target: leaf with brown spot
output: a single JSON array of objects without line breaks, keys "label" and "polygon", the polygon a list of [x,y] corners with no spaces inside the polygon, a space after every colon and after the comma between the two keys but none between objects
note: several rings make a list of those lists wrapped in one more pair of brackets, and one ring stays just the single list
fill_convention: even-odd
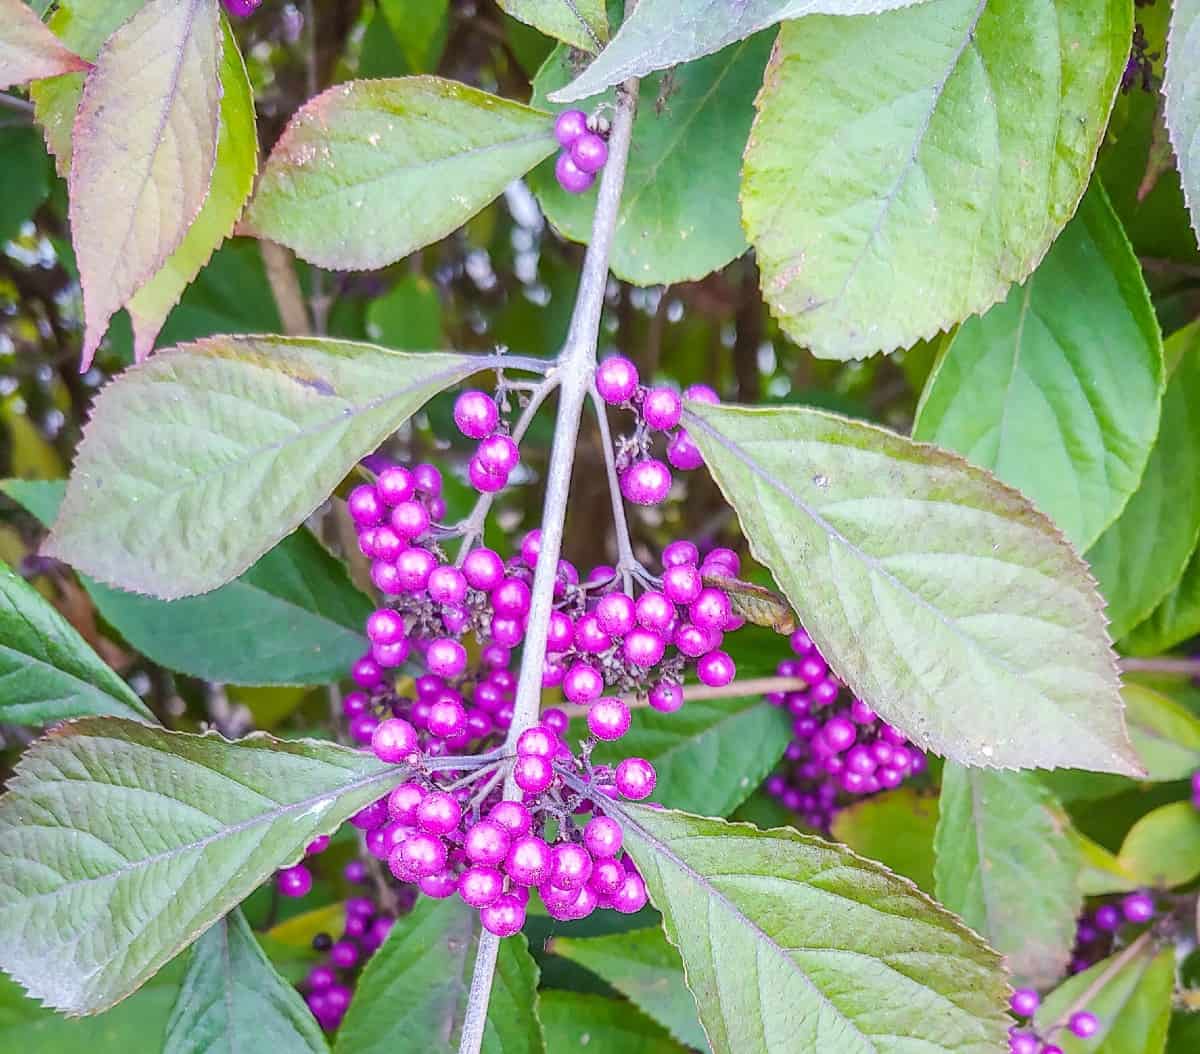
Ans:
[{"label": "leaf with brown spot", "polygon": [[702,580],[705,586],[721,589],[728,594],[735,615],[755,625],[769,628],[780,634],[789,635],[799,627],[794,613],[784,597],[775,591],[747,582],[714,574],[704,574]]}]

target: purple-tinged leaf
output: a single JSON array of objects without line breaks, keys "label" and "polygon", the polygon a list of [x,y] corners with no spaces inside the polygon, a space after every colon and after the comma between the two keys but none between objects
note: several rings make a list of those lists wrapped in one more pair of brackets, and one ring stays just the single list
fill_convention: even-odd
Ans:
[{"label": "purple-tinged leaf", "polygon": [[0,0],[0,90],[26,84],[32,81],[88,69],[89,63],[68,49],[22,0]]},{"label": "purple-tinged leaf", "polygon": [[114,313],[153,277],[182,242],[208,196],[217,149],[221,87],[219,73],[222,46],[217,0],[152,0],[106,41],[86,82],[73,129],[73,158],[69,180],[71,226],[84,297],[85,331],[82,368],[88,367]]}]

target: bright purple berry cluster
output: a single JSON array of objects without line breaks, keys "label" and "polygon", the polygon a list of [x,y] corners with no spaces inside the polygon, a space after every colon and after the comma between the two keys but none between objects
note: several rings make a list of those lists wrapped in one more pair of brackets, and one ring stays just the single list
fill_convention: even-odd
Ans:
[{"label": "bright purple berry cluster", "polygon": [[223,6],[230,15],[236,17],[247,17],[255,12],[261,5],[264,0],[222,0]]},{"label": "bright purple berry cluster", "polygon": [[1009,1054],[1063,1054],[1063,1049],[1051,1040],[1052,1035],[1064,1027],[1075,1037],[1085,1039],[1095,1035],[1099,1028],[1099,1022],[1095,1015],[1085,1010],[1072,1012],[1064,1025],[1054,1026],[1046,1036],[1039,1035],[1029,1020],[1035,1014],[1041,1003],[1039,994],[1034,989],[1020,988],[1015,990],[1010,1000],[1010,1009],[1017,1017],[1027,1021],[1024,1025],[1011,1027],[1009,1034]]},{"label": "bright purple berry cluster", "polygon": [[776,669],[780,676],[798,678],[806,688],[767,695],[768,702],[785,709],[792,717],[793,738],[785,753],[783,767],[766,781],[765,789],[812,828],[828,832],[837,809],[848,800],[898,787],[907,779],[926,770],[926,756],[861,701],[849,698],[808,634],[802,628],[792,634],[790,641],[795,657],[781,662]]},{"label": "bright purple berry cluster", "polygon": [[608,160],[607,123],[602,118],[592,117],[577,109],[562,111],[556,119],[554,129],[556,139],[563,148],[556,162],[555,172],[558,183],[566,191],[573,194],[584,193],[591,187],[597,174]]},{"label": "bright purple berry cluster", "polygon": [[1070,966],[1070,973],[1081,973],[1113,952],[1116,940],[1126,927],[1144,926],[1155,921],[1160,915],[1169,913],[1169,905],[1159,905],[1152,893],[1145,890],[1138,890],[1125,895],[1119,901],[1103,903],[1082,915],[1077,926],[1076,941]]},{"label": "bright purple berry cluster", "polygon": [[493,396],[479,390],[468,390],[459,395],[454,406],[454,420],[461,433],[469,438],[479,440],[479,445],[468,466],[468,477],[473,487],[481,493],[495,493],[506,486],[512,473],[520,463],[517,443],[507,432],[502,422],[499,408]]}]

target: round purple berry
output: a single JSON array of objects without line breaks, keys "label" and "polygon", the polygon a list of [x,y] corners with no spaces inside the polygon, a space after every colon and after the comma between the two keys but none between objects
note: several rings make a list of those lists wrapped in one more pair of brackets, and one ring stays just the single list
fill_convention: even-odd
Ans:
[{"label": "round purple berry", "polygon": [[538,836],[526,835],[516,839],[511,845],[505,861],[505,871],[514,883],[525,886],[540,886],[546,879],[549,872],[551,851],[546,842]]},{"label": "round purple berry", "polygon": [[449,638],[439,638],[430,642],[426,655],[426,664],[430,672],[446,678],[454,678],[459,676],[466,670],[467,658],[466,650],[459,642]]},{"label": "round purple berry", "polygon": [[679,565],[667,567],[662,576],[663,592],[673,604],[690,604],[698,598],[703,590],[702,576],[694,565]]},{"label": "round purple berry", "polygon": [[586,173],[594,175],[603,167],[608,158],[608,147],[604,139],[594,133],[587,132],[577,138],[569,147],[570,156],[577,168]]},{"label": "round purple berry", "polygon": [[1095,911],[1095,921],[1098,928],[1104,931],[1113,932],[1121,926],[1123,920],[1121,911],[1115,906],[1110,904],[1104,904]]},{"label": "round purple berry", "polygon": [[552,886],[562,890],[573,891],[581,889],[586,883],[591,874],[593,863],[591,856],[583,846],[573,843],[565,843],[555,846],[552,851],[548,878]]},{"label": "round purple berry", "polygon": [[532,826],[532,817],[528,809],[522,803],[514,801],[500,801],[488,812],[489,819],[501,826],[511,838],[518,838],[527,834]]},{"label": "round purple berry", "polygon": [[490,592],[490,599],[493,609],[498,616],[510,618],[523,618],[528,614],[531,602],[531,592],[529,586],[519,578],[506,578]]},{"label": "round purple berry", "polygon": [[648,797],[653,791],[656,784],[656,773],[652,764],[647,760],[635,757],[623,759],[618,765],[615,774],[617,792],[629,800],[639,801]]},{"label": "round purple berry", "polygon": [[555,167],[556,179],[563,190],[573,194],[580,194],[585,192],[591,187],[595,177],[590,173],[585,172],[576,165],[569,152],[564,151],[557,159]]},{"label": "round purple berry", "polygon": [[499,492],[508,484],[508,473],[498,473],[488,470],[476,455],[468,462],[468,479],[472,487],[481,493],[488,494]]},{"label": "round purple berry", "polygon": [[484,908],[493,903],[502,895],[504,879],[502,873],[494,867],[486,866],[474,866],[464,871],[459,878],[459,894],[464,902],[476,909]]},{"label": "round purple berry", "polygon": [[596,619],[601,629],[610,636],[623,636],[634,627],[636,619],[636,609],[634,599],[622,592],[615,592],[603,596],[599,601],[595,610]]},{"label": "round purple berry", "polygon": [[664,387],[655,387],[648,390],[642,402],[641,412],[647,426],[653,429],[665,431],[675,428],[679,423],[682,412],[682,402],[679,394],[672,389]]},{"label": "round purple berry", "polygon": [[505,894],[479,912],[482,927],[494,935],[502,938],[512,936],[521,930],[525,921],[526,909],[520,899],[512,894]]},{"label": "round purple berry", "polygon": [[541,722],[557,735],[561,736],[568,730],[569,720],[565,712],[557,707],[545,709],[541,715]]},{"label": "round purple berry", "polygon": [[481,441],[475,455],[475,459],[484,470],[493,475],[506,477],[519,465],[519,450],[514,440],[509,435],[495,434]]},{"label": "round purple berry", "polygon": [[392,511],[390,517],[390,523],[392,528],[401,538],[410,540],[421,536],[429,528],[431,520],[429,512],[423,504],[414,500],[406,500],[397,505]]},{"label": "round purple berry", "polygon": [[672,479],[670,471],[664,463],[656,459],[646,458],[629,466],[620,476],[620,486],[623,496],[632,503],[644,506],[651,506],[662,502],[667,496],[670,490]]},{"label": "round purple berry", "polygon": [[628,633],[623,642],[622,653],[625,659],[634,665],[647,670],[654,666],[662,659],[665,649],[665,642],[663,637],[656,632],[638,627]]},{"label": "round purple berry", "polygon": [[495,865],[501,863],[507,855],[511,839],[508,831],[495,820],[486,819],[476,822],[466,833],[463,843],[464,850],[471,861],[477,864]]},{"label": "round purple berry", "polygon": [[469,585],[475,589],[489,591],[499,584],[504,576],[504,562],[494,550],[480,547],[471,551],[463,562],[462,571]]},{"label": "round purple berry", "polygon": [[372,643],[385,645],[395,643],[403,638],[405,630],[403,618],[395,610],[388,608],[382,608],[373,612],[368,618],[366,624],[366,635]]},{"label": "round purple berry", "polygon": [[684,700],[683,690],[681,685],[665,681],[661,681],[651,687],[648,697],[649,706],[662,713],[673,713],[677,711],[683,706]]},{"label": "round purple berry", "polygon": [[625,879],[620,888],[612,897],[612,907],[618,912],[624,914],[633,914],[642,909],[646,904],[648,899],[645,884],[641,877],[636,874],[627,874]]},{"label": "round purple berry", "polygon": [[1037,1036],[1031,1033],[1013,1029],[1009,1035],[1009,1048],[1010,1054],[1039,1054],[1041,1044]]},{"label": "round purple berry", "polygon": [[443,791],[434,791],[424,797],[417,810],[417,821],[421,829],[431,834],[445,836],[456,830],[462,818],[462,809],[455,797]]},{"label": "round purple berry", "polygon": [[352,519],[360,528],[372,526],[382,522],[384,514],[384,506],[375,487],[367,483],[356,487],[351,491],[347,499],[347,506]]},{"label": "round purple berry", "polygon": [[699,550],[694,543],[684,540],[678,540],[667,545],[662,554],[662,561],[664,568],[679,566],[695,566],[699,560]]},{"label": "round purple berry", "polygon": [[292,898],[300,898],[305,896],[312,890],[313,880],[311,872],[303,864],[298,864],[279,871],[276,877],[276,886],[282,895]]},{"label": "round purple berry", "polygon": [[440,604],[460,604],[465,600],[467,593],[467,582],[461,570],[449,565],[441,565],[432,570],[425,586],[431,599]]},{"label": "round purple berry", "polygon": [[416,729],[407,720],[393,717],[380,722],[372,735],[371,744],[372,750],[381,761],[394,764],[402,762],[419,749],[419,743]]},{"label": "round purple berry", "polygon": [[1069,1017],[1068,1026],[1069,1031],[1078,1038],[1085,1039],[1095,1035],[1099,1028],[1099,1021],[1095,1015],[1087,1011],[1078,1011]]},{"label": "round purple berry", "polygon": [[554,781],[554,773],[550,760],[532,755],[527,755],[517,758],[513,771],[513,778],[519,788],[527,793],[539,794],[547,790]]},{"label": "round purple berry", "polygon": [[386,798],[387,814],[390,818],[412,826],[417,823],[417,810],[426,795],[424,789],[416,783],[408,782],[395,787]]},{"label": "round purple berry", "polygon": [[595,816],[585,825],[583,838],[585,846],[593,858],[597,860],[616,856],[621,851],[623,839],[621,828],[614,820],[605,816]]},{"label": "round purple berry", "polygon": [[1153,897],[1144,891],[1139,891],[1130,894],[1123,898],[1121,908],[1125,918],[1129,923],[1140,924],[1148,922],[1155,916],[1155,905]]},{"label": "round purple berry", "polygon": [[490,395],[478,390],[469,390],[461,393],[455,403],[453,413],[455,423],[464,436],[475,439],[484,439],[494,432],[499,422],[499,412],[496,402]]},{"label": "round purple berry", "polygon": [[600,363],[596,370],[595,379],[597,390],[606,403],[618,405],[629,401],[637,390],[639,379],[637,368],[632,361],[623,356],[611,356]]},{"label": "round purple berry", "polygon": [[698,448],[685,430],[680,429],[670,441],[667,450],[667,459],[671,466],[684,471],[699,469],[703,464],[703,458]]},{"label": "round purple berry", "polygon": [[631,715],[628,706],[622,699],[614,697],[605,697],[595,701],[589,710],[587,717],[588,728],[592,735],[603,741],[614,741],[623,737],[630,727]]},{"label": "round purple berry", "polygon": [[1013,1013],[1020,1017],[1026,1018],[1033,1016],[1040,1004],[1040,997],[1035,990],[1028,988],[1019,988],[1014,991],[1010,1001],[1010,1007]]},{"label": "round purple berry", "polygon": [[518,756],[534,756],[543,758],[548,760],[553,758],[560,748],[560,743],[556,734],[546,727],[539,725],[535,725],[522,732],[517,741],[516,750]]},{"label": "round purple berry", "polygon": [[564,678],[562,688],[564,697],[572,703],[583,704],[590,703],[600,697],[604,687],[603,679],[599,671],[589,664],[580,662],[573,665],[567,672]]},{"label": "round purple berry", "polygon": [[716,688],[723,687],[731,683],[736,675],[736,667],[734,661],[726,652],[717,650],[704,655],[697,661],[697,675],[703,684]]},{"label": "round purple berry", "polygon": [[587,116],[582,110],[572,109],[561,112],[557,117],[554,126],[554,135],[561,146],[568,148],[583,135],[588,134],[587,121]]}]

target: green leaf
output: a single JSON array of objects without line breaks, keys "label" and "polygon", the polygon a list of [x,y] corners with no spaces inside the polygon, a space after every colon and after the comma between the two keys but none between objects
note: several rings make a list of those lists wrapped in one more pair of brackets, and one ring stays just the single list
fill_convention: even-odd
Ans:
[{"label": "green leaf", "polygon": [[1164,888],[1184,885],[1200,875],[1200,811],[1189,801],[1178,801],[1155,809],[1138,820],[1129,831],[1121,846],[1118,858],[1121,869],[1135,876],[1141,884]]},{"label": "green leaf", "polygon": [[1097,1016],[1100,1028],[1092,1038],[1081,1041],[1063,1027],[1050,1038],[1067,1054],[1162,1054],[1170,1021],[1175,970],[1173,949],[1167,948],[1157,953],[1147,939],[1140,939],[1121,952],[1070,978],[1046,997],[1034,1021],[1040,1032],[1063,1023],[1064,1016],[1085,1007]]},{"label": "green leaf", "polygon": [[934,890],[934,838],[938,820],[938,800],[908,786],[847,805],[836,813],[832,827],[832,835],[862,856],[880,863],[902,876],[910,879],[932,897]]},{"label": "green leaf", "polygon": [[0,722],[27,725],[39,725],[87,715],[112,715],[154,721],[153,715],[127,684],[96,655],[76,630],[30,585],[0,561],[0,680],[5,685],[0,701]]},{"label": "green leaf", "polygon": [[415,73],[434,72],[445,46],[448,34],[449,0],[378,0],[378,8],[386,21],[402,53],[407,69]]},{"label": "green leaf", "polygon": [[50,169],[44,147],[35,129],[22,127],[0,127],[0,154],[4,159],[4,164],[0,166],[0,245],[16,236],[23,225],[46,199],[50,191]]},{"label": "green leaf", "polygon": [[1006,1029],[1004,976],[997,956],[951,915],[904,880],[840,847],[786,828],[769,831],[645,806],[611,807],[624,828],[626,851],[632,856],[662,917],[668,938],[679,948],[713,1054],[837,1050],[839,1054],[879,1054],[909,1050],[982,1054],[1000,1050]]},{"label": "green leaf", "polygon": [[[358,982],[356,997],[338,1033],[337,1054],[389,1054],[410,1048],[419,1036],[422,1054],[453,1054],[457,1051],[480,931],[479,914],[456,897],[440,900],[421,897],[411,914],[398,920],[384,945],[369,961]],[[538,972],[523,935],[501,941],[482,1051],[486,1054],[541,1054],[545,1049],[536,1013]]]},{"label": "green leaf", "polygon": [[35,80],[88,69],[89,64],[69,50],[22,0],[0,0],[0,90],[23,85]]},{"label": "green leaf", "polygon": [[[312,684],[338,680],[368,646],[362,630],[373,603],[351,583],[344,565],[329,554],[306,528],[301,528],[273,548],[237,579],[205,595],[166,602],[111,588],[82,575],[81,579],[102,617],[142,654],[166,668],[208,680],[230,684]],[[10,480],[0,484],[1,489],[49,526],[57,514],[65,487],[62,482]]]},{"label": "green leaf", "polygon": [[[617,743],[599,743],[592,755],[597,762],[615,764],[627,756],[644,757],[655,766],[658,779],[653,800],[705,815],[727,816],[759,786],[782,756],[793,733],[786,713],[759,697],[740,697],[720,700],[691,700],[675,714],[663,714],[648,707],[635,709],[629,732]],[[587,736],[585,721],[577,719],[570,738],[574,741]]]},{"label": "green leaf", "polygon": [[435,285],[423,276],[408,275],[401,278],[387,294],[371,301],[367,309],[367,332],[371,339],[389,347],[408,350],[419,350],[440,346],[442,342],[442,314],[440,301]]},{"label": "green leaf", "polygon": [[944,769],[936,842],[936,895],[940,903],[957,914],[1002,954],[1017,983],[1040,987],[1053,983],[1064,971],[1072,951],[1082,900],[1079,884],[1080,861],[1070,833],[1070,820],[1035,773],[992,772],[949,764]]},{"label": "green leaf", "polygon": [[626,997],[648,1016],[669,1031],[674,1038],[689,1048],[708,1050],[707,1039],[697,1017],[696,1004],[684,981],[683,964],[678,952],[666,939],[660,927],[655,927],[585,939],[555,937],[547,949],[590,970]]},{"label": "green leaf", "polygon": [[319,1054],[329,1049],[319,1026],[299,993],[279,975],[265,955],[240,909],[213,925],[194,945],[187,974],[166,1031],[163,1054],[232,1054],[246,1046],[288,1052]]},{"label": "green leaf", "polygon": [[73,131],[73,158],[69,177],[71,230],[84,298],[85,334],[82,356],[84,369],[89,365],[114,313],[154,276],[182,242],[208,196],[217,149],[221,94],[220,69],[222,41],[217,0],[148,0],[143,7],[105,42],[85,83]]},{"label": "green leaf", "polygon": [[[145,0],[60,0],[47,25],[64,44],[86,60],[95,60],[106,40],[124,23],[144,6]],[[59,175],[67,176],[70,166],[73,124],[84,84],[83,74],[69,74],[33,84],[30,95],[35,105],[36,120],[42,125],[48,147],[57,156]]]},{"label": "green leaf", "polygon": [[1188,1054],[1200,1048],[1200,1012],[1177,1012],[1172,1015],[1168,1039],[1167,1054]]},{"label": "green leaf", "polygon": [[834,670],[860,698],[922,747],[961,763],[993,767],[1083,767],[1131,774],[1140,771],[1124,732],[1114,657],[1107,639],[1101,605],[1086,567],[1051,523],[1020,494],[952,454],[869,425],[801,407],[757,409],[688,403],[687,426],[718,483],[737,513],[754,555],[768,567]]},{"label": "green leaf", "polygon": [[1184,194],[1191,211],[1193,229],[1200,234],[1200,0],[1175,0],[1169,32],[1165,82],[1163,86],[1166,120],[1182,180]]},{"label": "green leaf", "polygon": [[1135,683],[1127,683],[1123,688],[1128,728],[1134,748],[1146,771],[1145,779],[1162,782],[1186,779],[1200,767],[1200,719],[1185,707],[1157,691]]},{"label": "green leaf", "polygon": [[624,1002],[596,995],[551,989],[541,996],[541,1014],[549,1050],[557,1052],[584,1050],[591,1054],[687,1054],[685,1048],[675,1042],[663,1028]]},{"label": "green leaf", "polygon": [[1087,897],[1129,892],[1138,888],[1138,878],[1124,869],[1116,855],[1089,838],[1072,829],[1070,833],[1080,859],[1079,889],[1083,896]]},{"label": "green leaf", "polygon": [[26,750],[0,804],[0,966],[44,1003],[71,1014],[97,1013],[128,995],[280,867],[297,860],[314,837],[332,832],[351,815],[404,780],[406,768],[382,764],[366,753],[326,742],[277,740],[259,733],[233,744],[215,734],[191,735],[112,718],[88,718],[61,727]]},{"label": "green leaf", "polygon": [[1159,433],[1140,484],[1121,515],[1086,554],[1107,602],[1111,634],[1118,640],[1150,616],[1180,582],[1200,537],[1200,431],[1193,426],[1200,414],[1200,352],[1184,355],[1169,378],[1164,399]]},{"label": "green leaf", "polygon": [[218,141],[211,188],[201,210],[180,245],[154,277],[133,296],[128,305],[135,338],[135,354],[139,361],[149,354],[166,319],[184,291],[206,265],[213,253],[232,232],[252,189],[258,166],[258,148],[253,95],[245,65],[227,20],[222,16],[223,47],[220,71],[221,96]]},{"label": "green leaf", "polygon": [[332,269],[371,269],[389,264],[457,229],[517,179],[557,148],[549,115],[452,81],[422,76],[350,83],[333,88],[309,101],[294,117],[269,158],[243,224],[245,232],[283,243],[311,262]]},{"label": "green leaf", "polygon": [[1084,197],[1079,210],[1033,275],[983,316],[966,321],[948,343],[924,391],[912,437],[953,449],[1022,491],[1084,551],[1120,513],[1140,481],[1158,429],[1164,380],[1161,336],[1139,264],[1102,189],[1097,185]]},{"label": "green leaf", "polygon": [[[625,184],[612,248],[611,267],[617,276],[640,285],[677,282],[700,278],[741,255],[748,247],[741,227],[738,198],[741,157],[754,115],[753,103],[771,47],[771,34],[763,34],[734,45],[714,56],[679,68],[668,77],[659,74],[642,84]],[[558,184],[550,161],[531,174],[530,183],[553,226],[573,241],[588,242],[598,189],[580,195],[568,194]],[[534,80],[534,105],[543,105],[548,94],[569,80],[573,70],[570,50],[560,46],[547,60]],[[589,111],[615,97],[611,92],[582,104]]]},{"label": "green leaf", "polygon": [[435,393],[486,366],[489,360],[447,353],[410,354],[351,342],[273,337],[226,337],[163,351],[106,386],[95,401],[59,516],[44,551],[107,583],[168,599],[209,591],[237,576],[297,526],[326,498],[350,469]]},{"label": "green leaf", "polygon": [[706,56],[781,21],[814,14],[865,15],[903,6],[916,0],[741,0],[737,3],[714,3],[710,0],[640,0],[632,13],[625,19],[609,46],[567,87],[556,92],[555,101],[581,100],[630,77],[638,77]]},{"label": "green leaf", "polygon": [[608,39],[609,34],[605,0],[497,0],[499,7],[513,17],[564,43],[581,50],[594,53],[600,50]]},{"label": "green leaf", "polygon": [[1132,7],[1122,0],[933,0],[868,18],[811,17],[784,24],[764,82],[745,160],[742,201],[745,229],[757,254],[764,296],[787,335],[822,358],[850,359],[909,346],[1004,299],[1010,284],[1028,277],[1074,210],[1086,186],[1129,49]]}]

